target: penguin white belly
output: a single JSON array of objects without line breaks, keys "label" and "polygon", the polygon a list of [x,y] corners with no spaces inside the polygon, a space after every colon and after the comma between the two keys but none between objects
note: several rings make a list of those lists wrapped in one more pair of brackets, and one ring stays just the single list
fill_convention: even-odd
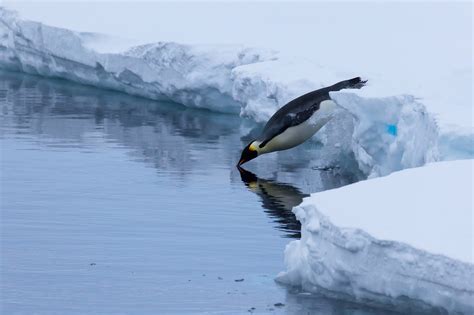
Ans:
[{"label": "penguin white belly", "polygon": [[337,106],[333,100],[327,100],[320,103],[320,109],[313,114],[309,119],[298,125],[287,128],[284,132],[275,137],[267,143],[261,152],[262,153],[284,150],[294,147],[304,142],[310,138],[326,124],[331,119],[332,119],[336,110]]}]

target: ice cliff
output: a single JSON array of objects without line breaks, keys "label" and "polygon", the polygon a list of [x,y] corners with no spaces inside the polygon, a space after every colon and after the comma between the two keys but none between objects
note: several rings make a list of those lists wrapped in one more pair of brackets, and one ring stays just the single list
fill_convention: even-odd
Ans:
[{"label": "ice cliff", "polygon": [[[111,89],[156,100],[166,100],[181,103],[187,106],[239,114],[259,122],[265,121],[280,107],[293,98],[308,91],[319,88],[361,73],[335,74],[328,69],[304,60],[293,60],[282,57],[277,53],[238,46],[192,46],[173,43],[158,43],[135,46],[121,53],[99,53],[90,43],[94,35],[81,33],[20,19],[15,13],[4,9],[0,9],[0,69],[4,69],[69,80],[102,88]],[[395,96],[368,98],[348,91],[334,94],[333,98],[344,109],[316,139],[326,144],[327,157],[336,156],[339,150],[343,154],[354,154],[362,171],[371,176],[384,175],[403,168],[419,166],[437,158],[438,129],[435,122],[423,105],[410,96]],[[328,164],[339,158],[329,158],[322,162]]]},{"label": "ice cliff", "polygon": [[123,92],[156,100],[168,100],[178,102],[191,107],[205,108],[218,111],[238,113],[241,105],[232,98],[232,83],[229,79],[232,69],[240,65],[257,62],[270,58],[271,54],[260,53],[255,50],[242,47],[223,47],[216,52],[212,47],[194,47],[172,43],[159,43],[135,47],[123,53],[100,53],[91,48],[90,41],[91,35],[49,26],[39,23],[19,19],[14,12],[0,9],[0,67],[4,69],[18,71],[50,77],[61,78],[81,83]]},{"label": "ice cliff", "polygon": [[431,163],[424,167],[397,172],[385,177],[364,181],[337,189],[313,194],[293,210],[302,225],[302,240],[292,241],[285,250],[285,262],[288,269],[279,275],[278,281],[292,285],[299,286],[308,291],[324,292],[329,295],[406,312],[423,309],[442,312],[472,314],[474,310],[474,283],[472,214],[472,180],[474,160]]}]

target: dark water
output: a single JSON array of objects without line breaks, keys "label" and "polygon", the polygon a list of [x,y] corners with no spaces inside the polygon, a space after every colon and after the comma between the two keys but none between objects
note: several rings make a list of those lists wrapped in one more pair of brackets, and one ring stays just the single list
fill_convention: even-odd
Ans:
[{"label": "dark water", "polygon": [[157,103],[116,93],[63,82],[18,74],[0,72],[1,148],[1,299],[4,314],[129,313],[139,314],[200,313],[256,313],[381,314],[381,311],[299,292],[276,284],[273,279],[278,272],[284,270],[283,253],[286,244],[299,235],[299,225],[290,210],[309,193],[338,187],[355,181],[356,177],[340,170],[318,171],[318,143],[311,142],[289,151],[262,157],[248,164],[249,172],[239,172],[235,167],[241,149],[259,127],[236,116],[189,109],[176,104]]}]

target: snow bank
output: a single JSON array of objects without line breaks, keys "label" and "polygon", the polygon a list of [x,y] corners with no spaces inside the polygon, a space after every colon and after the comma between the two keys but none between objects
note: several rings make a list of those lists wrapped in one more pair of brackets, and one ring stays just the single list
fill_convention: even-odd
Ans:
[{"label": "snow bank", "polygon": [[[293,98],[306,92],[321,87],[361,74],[335,71],[302,59],[295,60],[270,51],[253,49],[240,46],[192,46],[173,43],[159,43],[137,46],[121,53],[101,53],[94,49],[101,37],[49,26],[19,19],[15,13],[0,8],[0,68],[52,77],[57,77],[157,100],[170,100],[187,106],[240,114],[260,122],[267,120],[277,109]],[[418,166],[437,159],[437,147],[438,131],[434,120],[423,105],[410,96],[382,97],[365,97],[356,90],[333,94],[337,104],[346,109],[320,132],[316,139],[325,144],[322,164],[331,164],[344,159],[344,155],[350,154],[355,156],[362,171],[371,176],[385,175],[404,168]]]},{"label": "snow bank", "polygon": [[272,58],[272,52],[259,52],[253,49],[237,46],[221,47],[217,49],[211,46],[195,47],[173,43],[159,43],[135,47],[124,53],[100,53],[93,49],[98,44],[91,41],[91,36],[97,43],[101,37],[48,26],[40,23],[20,20],[15,13],[0,8],[0,68],[51,77],[57,77],[81,83],[119,91],[156,100],[171,100],[191,107],[206,108],[217,111],[239,113],[241,105],[231,97],[232,83],[229,79],[231,70],[240,65],[257,62]]},{"label": "snow bank", "polygon": [[430,164],[424,167],[401,171],[388,176],[361,182],[341,188],[314,194],[293,210],[302,225],[302,239],[290,242],[285,251],[285,261],[288,270],[280,274],[277,281],[301,287],[305,290],[323,292],[347,299],[372,304],[388,305],[402,309],[408,305],[440,307],[450,312],[470,314],[474,311],[473,206],[472,196],[474,159]]}]

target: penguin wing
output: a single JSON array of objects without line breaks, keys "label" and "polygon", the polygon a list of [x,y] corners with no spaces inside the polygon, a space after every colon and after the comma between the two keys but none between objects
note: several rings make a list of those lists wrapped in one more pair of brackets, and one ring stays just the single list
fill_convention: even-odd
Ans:
[{"label": "penguin wing", "polygon": [[290,102],[278,110],[270,119],[265,126],[259,139],[261,141],[260,148],[264,147],[270,140],[282,133],[289,128],[300,124],[309,119],[319,108],[319,106],[322,101],[330,99],[328,93],[323,93],[319,90],[317,90],[294,100]]}]

